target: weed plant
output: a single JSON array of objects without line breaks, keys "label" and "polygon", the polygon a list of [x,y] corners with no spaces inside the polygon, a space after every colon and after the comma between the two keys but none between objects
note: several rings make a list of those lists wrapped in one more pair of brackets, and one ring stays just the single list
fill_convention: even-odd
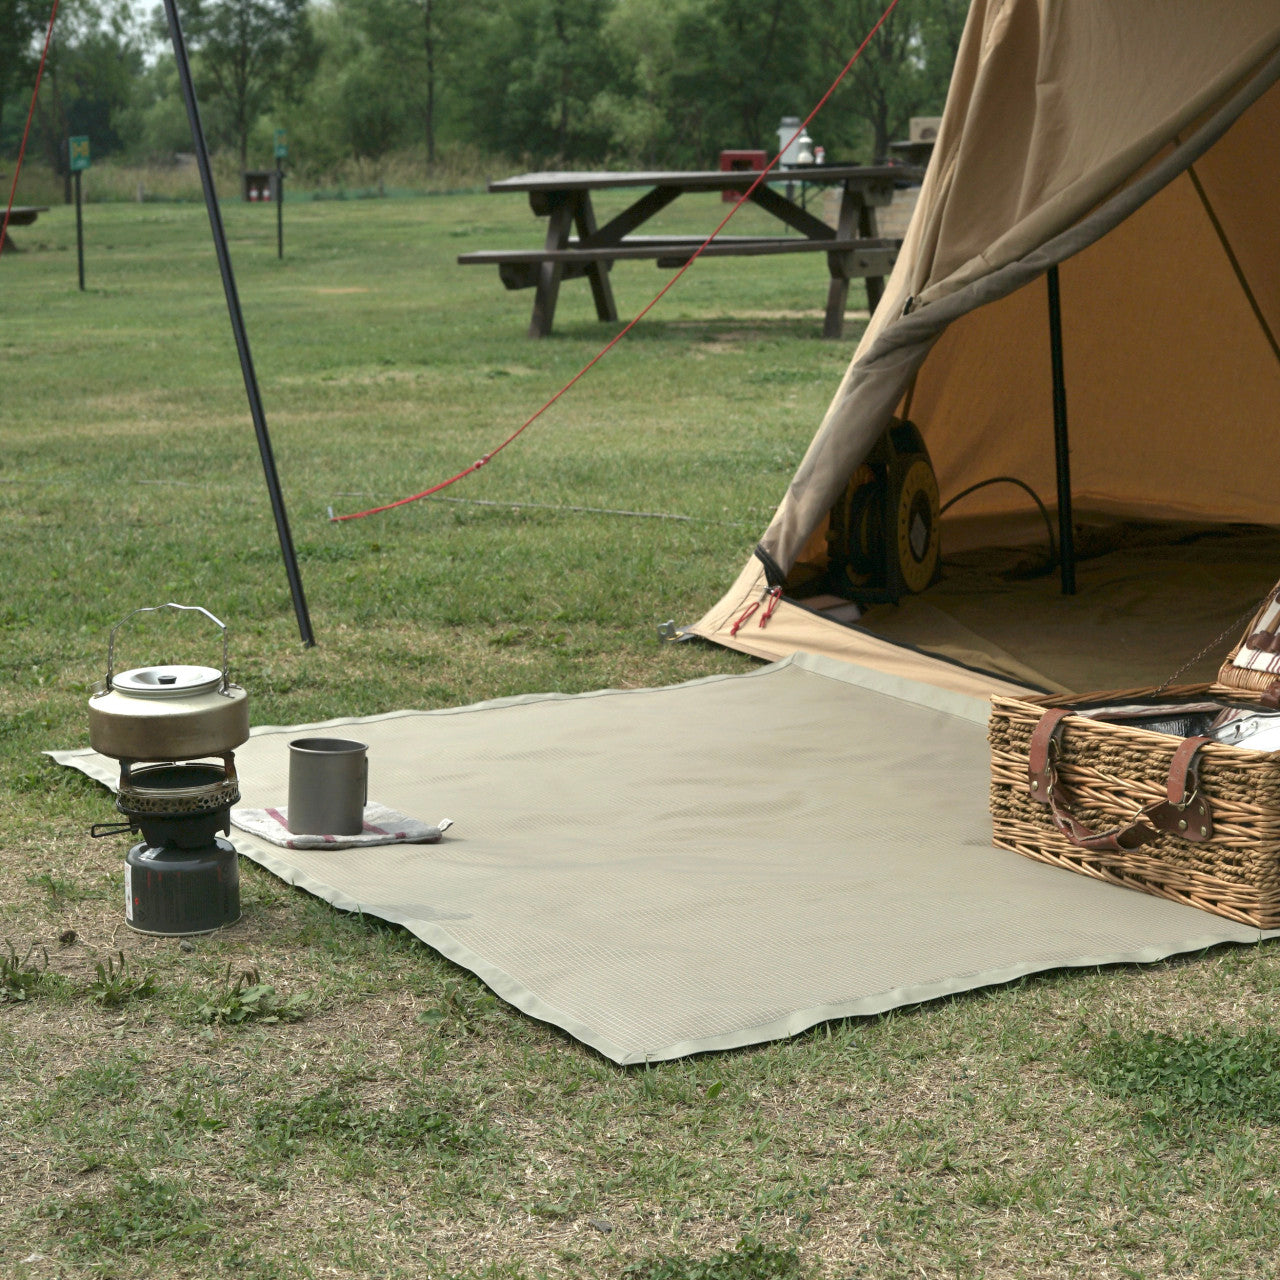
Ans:
[{"label": "weed plant", "polygon": [[21,958],[13,945],[6,940],[6,953],[0,953],[0,1003],[17,1003],[30,999],[41,986],[48,968],[48,953],[41,947],[39,958],[35,958],[36,944],[32,944]]},{"label": "weed plant", "polygon": [[95,965],[95,975],[90,985],[91,996],[102,1008],[118,1008],[131,999],[149,996],[155,992],[154,979],[150,973],[137,974],[121,949],[115,957],[109,956]]},{"label": "weed plant", "polygon": [[253,1022],[266,1024],[303,1017],[306,1003],[305,997],[297,994],[285,997],[280,996],[273,985],[263,982],[258,969],[250,967],[232,978],[232,965],[230,961],[213,994],[197,1007],[197,1017],[203,1022],[232,1025]]},{"label": "weed plant", "polygon": [[337,1147],[354,1146],[361,1149],[371,1145],[398,1149],[417,1150],[428,1149],[440,1153],[456,1152],[489,1137],[484,1129],[470,1132],[446,1111],[416,1100],[394,1108],[362,1105],[350,1089],[329,1086],[312,1095],[260,1103],[253,1113],[257,1142],[265,1150],[293,1157],[309,1139]]},{"label": "weed plant", "polygon": [[166,1256],[190,1264],[214,1232],[206,1217],[206,1202],[187,1188],[186,1181],[134,1172],[114,1181],[104,1193],[79,1195],[68,1200],[51,1200],[42,1206],[38,1217],[51,1226],[54,1238],[65,1244],[67,1257],[100,1268],[105,1264],[166,1245]]},{"label": "weed plant", "polygon": [[[286,200],[389,198],[400,196],[483,191],[488,180],[502,174],[504,163],[468,147],[445,148],[430,166],[421,152],[409,149],[372,160],[355,156],[319,169],[302,157],[284,162]],[[95,162],[81,177],[82,201],[86,204],[117,203],[201,203],[204,198],[199,172],[192,154],[165,161],[128,161],[113,157]],[[16,203],[54,205],[63,203],[70,189],[64,179],[39,160],[27,159],[20,175]],[[223,202],[241,199],[242,175],[237,155],[227,151],[216,153],[211,160],[215,189]],[[273,160],[259,166],[265,170],[274,167]]]},{"label": "weed plant", "polygon": [[[813,256],[699,263],[645,323],[515,445],[454,490],[376,518],[333,525],[326,517],[412,494],[480,458],[583,365],[616,329],[597,323],[585,281],[565,283],[551,339],[527,340],[530,294],[502,290],[495,270],[455,265],[461,251],[538,244],[544,231],[521,198],[449,194],[434,198],[286,202],[284,259],[276,257],[274,209],[224,200],[223,214],[318,646],[300,646],[201,205],[103,201],[85,209],[86,292],[77,289],[73,212],[59,206],[13,235],[21,251],[0,259],[0,522],[0,936],[15,939],[0,959],[0,1272],[17,1278],[518,1280],[566,1277],[648,1280],[950,1278],[1272,1277],[1280,1177],[1273,1081],[1280,968],[1275,942],[1150,966],[1051,974],[886,1015],[824,1026],[786,1042],[626,1071],[508,1006],[402,929],[329,905],[245,864],[240,924],[184,943],[132,934],[123,924],[124,842],[87,837],[111,810],[107,792],[40,753],[85,745],[88,687],[103,674],[108,630],[131,609],[170,600],[203,605],[229,623],[233,673],[249,690],[255,724],[290,724],[538,691],[647,686],[754,668],[743,654],[657,641],[658,623],[699,617],[743,565],[806,448],[856,342],[821,341],[826,268]],[[145,614],[118,633],[116,662],[210,661],[217,639],[184,619]],[[649,263],[618,263],[611,278],[622,313],[638,311],[665,278]],[[713,225],[723,207],[711,197],[677,201],[652,229],[688,235]],[[601,222],[622,205],[602,196]]]}]

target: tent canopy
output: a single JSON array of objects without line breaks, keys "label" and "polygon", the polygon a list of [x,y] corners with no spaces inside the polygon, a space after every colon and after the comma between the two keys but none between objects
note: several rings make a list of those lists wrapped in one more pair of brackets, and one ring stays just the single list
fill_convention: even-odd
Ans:
[{"label": "tent canopy", "polygon": [[[1103,0],[1084,6],[1057,0],[973,0],[936,146],[895,271],[834,399],[753,558],[728,595],[692,629],[698,634],[772,659],[800,647],[877,664],[902,662],[863,628],[845,628],[784,600],[767,623],[730,632],[742,610],[771,586],[794,585],[796,566],[824,559],[826,515],[895,412],[918,424],[932,458],[943,502],[993,476],[1016,476],[1054,506],[1055,472],[1045,271],[1059,264],[1076,519],[1278,525],[1273,486],[1279,472],[1280,336],[1280,168],[1273,156],[1280,125],[1280,10],[1273,0],[1242,0],[1225,8],[1188,0]],[[943,584],[898,608],[872,609],[864,627],[1026,682],[1061,687],[1072,682],[1049,666],[1028,665],[1001,643],[1007,632],[936,641],[938,604],[946,592],[982,596],[977,580],[949,565]],[[944,555],[1045,540],[1040,513],[1017,486],[994,483],[958,501],[942,524]],[[1216,568],[1208,575],[1222,590],[1208,608],[1223,627],[1280,574],[1280,539],[1230,584]],[[946,683],[964,678],[927,662],[914,674]],[[1224,567],[1240,563],[1235,550],[1218,542]],[[971,599],[967,626],[985,613]],[[913,633],[912,612],[930,624]],[[1169,637],[1170,654],[1190,635]]]}]

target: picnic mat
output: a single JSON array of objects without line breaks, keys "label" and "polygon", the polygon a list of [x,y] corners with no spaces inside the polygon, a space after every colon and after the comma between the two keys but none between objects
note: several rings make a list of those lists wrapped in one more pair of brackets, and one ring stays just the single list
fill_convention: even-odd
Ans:
[{"label": "picnic mat", "polygon": [[[236,755],[245,807],[278,807],[286,801],[289,738],[336,727],[369,744],[370,798],[428,821],[449,812],[456,822],[438,845],[292,851],[232,830],[239,853],[338,907],[402,924],[531,1016],[556,1025],[619,1064],[641,1063],[786,1037],[827,1019],[874,1013],[1059,967],[1149,960],[1225,942],[1256,942],[1260,931],[991,848],[984,702],[826,659],[798,655],[755,671],[666,688],[520,697],[455,709],[257,729]],[[117,763],[87,750],[49,754],[111,786]]]}]

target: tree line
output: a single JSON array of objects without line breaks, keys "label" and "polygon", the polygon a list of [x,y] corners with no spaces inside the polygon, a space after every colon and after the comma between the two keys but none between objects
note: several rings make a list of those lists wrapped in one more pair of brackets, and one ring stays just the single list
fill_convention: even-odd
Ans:
[{"label": "tree line", "polygon": [[[410,153],[429,171],[450,149],[467,148],[526,167],[715,167],[720,149],[776,149],[779,118],[807,114],[884,10],[880,0],[177,0],[210,145],[231,150],[245,167],[267,163],[274,129],[288,130],[291,164],[318,176],[344,161]],[[143,18],[124,0],[74,0],[59,11],[34,120],[34,147],[58,173],[66,172],[66,137],[88,135],[95,158],[114,155],[131,162],[162,161],[192,147],[161,7]],[[905,133],[911,116],[941,113],[968,0],[902,0],[809,130],[831,160],[876,161]],[[52,0],[0,0],[0,156],[17,152]]]}]

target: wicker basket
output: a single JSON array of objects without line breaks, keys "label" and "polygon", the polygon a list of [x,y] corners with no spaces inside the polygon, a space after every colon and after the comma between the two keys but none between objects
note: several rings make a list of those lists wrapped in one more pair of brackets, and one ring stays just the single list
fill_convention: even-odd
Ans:
[{"label": "wicker basket", "polygon": [[1099,693],[1078,697],[994,698],[988,733],[992,751],[991,809],[997,846],[1090,876],[1190,905],[1260,928],[1280,927],[1280,752],[1263,752],[1069,714],[1072,708],[1149,701],[1165,705],[1205,700],[1275,708],[1280,688],[1280,590],[1268,597],[1222,668],[1215,684]]}]

